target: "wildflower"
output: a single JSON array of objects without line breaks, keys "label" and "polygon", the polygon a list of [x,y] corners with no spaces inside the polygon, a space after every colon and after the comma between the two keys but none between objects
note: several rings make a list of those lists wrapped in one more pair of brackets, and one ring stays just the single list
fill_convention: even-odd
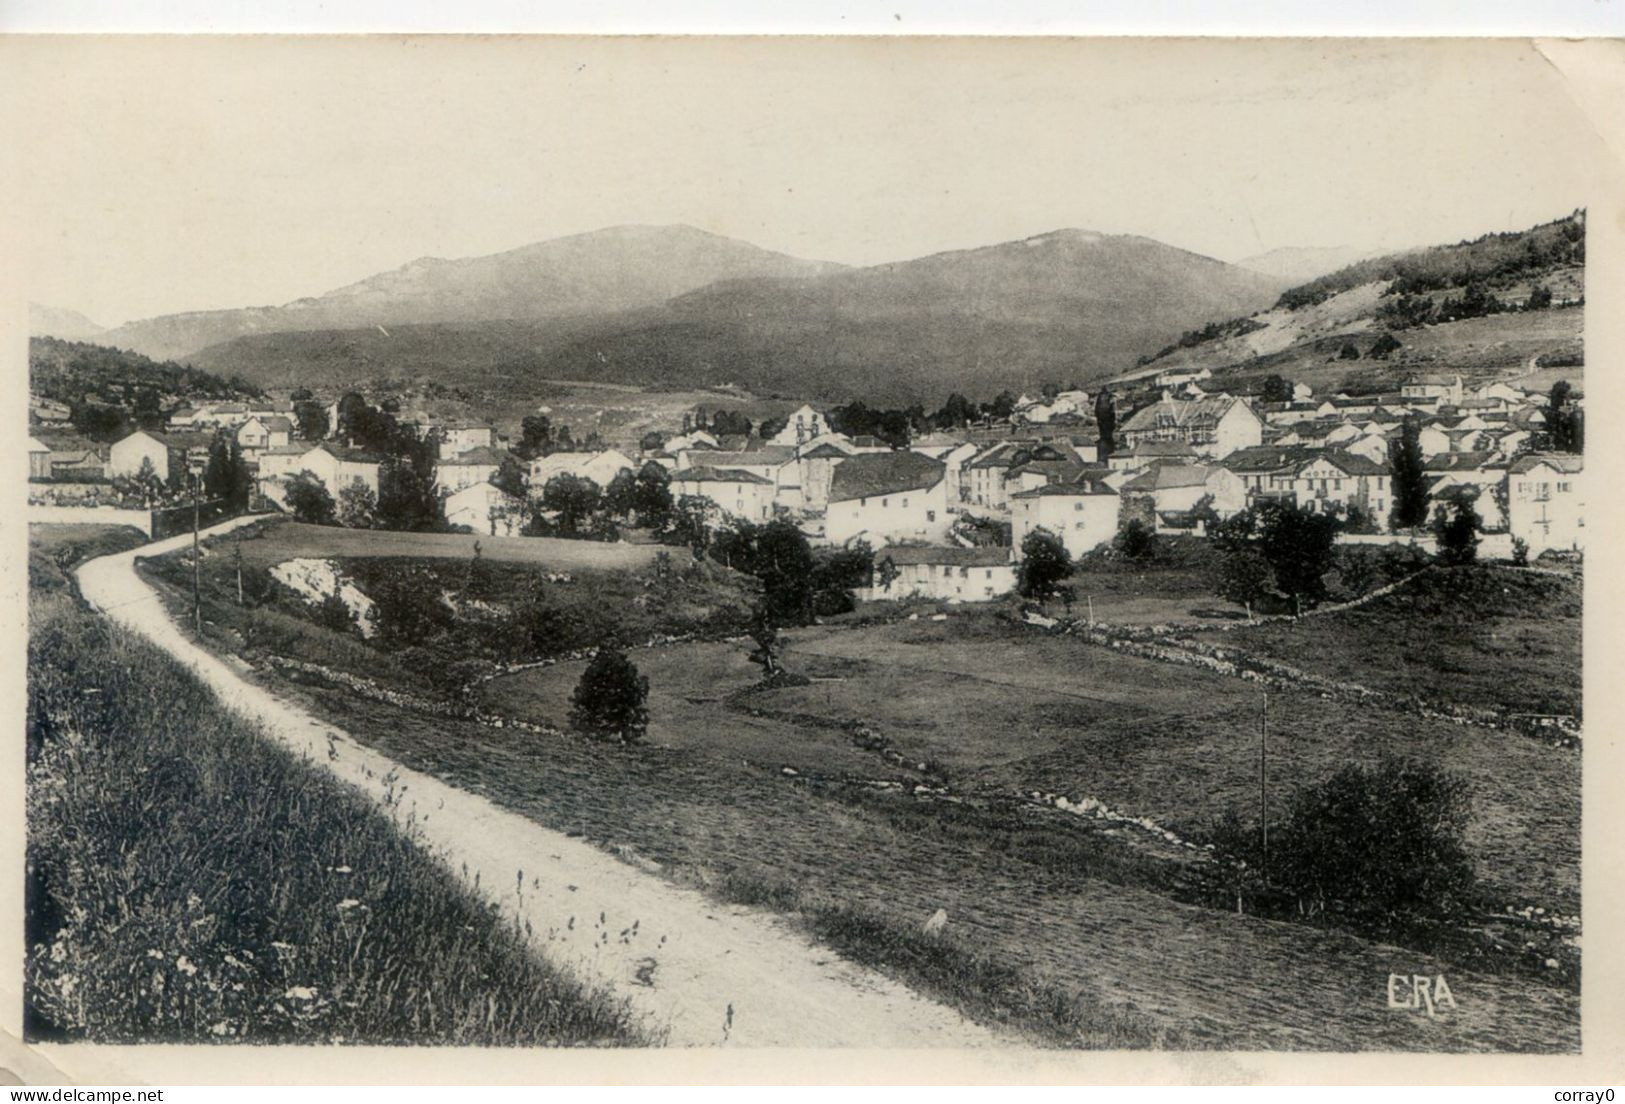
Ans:
[{"label": "wildflower", "polygon": [[146,957],[160,961],[165,960],[165,954],[159,949],[154,948],[146,950]]},{"label": "wildflower", "polygon": [[212,1025],[209,1030],[212,1035],[219,1036],[225,1036],[231,1034],[231,1027],[223,1021]]},{"label": "wildflower", "polygon": [[1547,968],[1555,969],[1559,967],[1559,961],[1554,958],[1549,958],[1544,961]]},{"label": "wildflower", "polygon": [[60,962],[65,961],[68,956],[68,949],[65,942],[59,941],[52,944],[50,953],[50,957],[53,962]]},{"label": "wildflower", "polygon": [[313,1000],[316,995],[316,991],[313,987],[303,986],[290,987],[284,994],[284,997],[288,999],[303,1000]]},{"label": "wildflower", "polygon": [[189,976],[194,976],[197,972],[197,968],[186,956],[182,955],[176,959],[176,968]]},{"label": "wildflower", "polygon": [[347,898],[339,901],[336,907],[341,911],[352,909],[361,906],[361,901],[351,898]]}]

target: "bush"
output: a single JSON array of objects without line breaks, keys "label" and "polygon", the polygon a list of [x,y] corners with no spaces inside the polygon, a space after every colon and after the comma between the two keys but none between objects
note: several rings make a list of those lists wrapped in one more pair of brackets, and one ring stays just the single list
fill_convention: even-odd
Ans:
[{"label": "bush", "polygon": [[1454,914],[1466,904],[1476,876],[1462,840],[1470,806],[1466,783],[1435,765],[1412,759],[1388,756],[1374,766],[1351,764],[1295,797],[1284,825],[1272,826],[1267,861],[1249,835],[1226,841],[1271,883],[1293,893],[1305,914],[1320,913],[1335,901],[1380,926],[1402,916],[1434,916]]},{"label": "bush", "polygon": [[286,506],[297,521],[311,524],[332,525],[336,518],[336,506],[333,498],[322,481],[311,472],[305,471],[290,479],[285,496]]},{"label": "bush", "polygon": [[1158,542],[1153,528],[1141,519],[1135,518],[1125,524],[1116,537],[1116,546],[1123,556],[1132,561],[1143,562],[1155,557]]},{"label": "bush", "polygon": [[341,632],[348,632],[355,623],[355,615],[337,592],[328,596],[315,606],[313,617],[317,624],[332,631]]},{"label": "bush", "polygon": [[622,651],[610,644],[600,647],[581,677],[573,696],[573,707],[570,717],[572,727],[581,732],[603,739],[613,738],[626,742],[635,742],[642,739],[647,730],[648,715],[646,706],[648,681]]},{"label": "bush", "polygon": [[1479,541],[1480,518],[1467,502],[1459,499],[1437,509],[1433,527],[1439,550],[1439,562],[1449,566],[1457,566],[1474,562]]}]

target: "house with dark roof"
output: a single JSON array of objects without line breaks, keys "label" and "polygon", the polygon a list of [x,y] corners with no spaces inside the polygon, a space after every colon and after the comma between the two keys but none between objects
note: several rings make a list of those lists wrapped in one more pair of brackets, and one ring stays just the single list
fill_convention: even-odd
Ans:
[{"label": "house with dark roof", "polygon": [[772,480],[750,471],[701,465],[681,469],[671,475],[671,492],[675,501],[688,497],[706,499],[723,516],[760,523],[773,518],[776,486]]},{"label": "house with dark roof", "polygon": [[874,575],[870,586],[859,590],[856,595],[863,600],[893,600],[918,597],[951,602],[988,601],[1008,593],[1015,588],[1016,570],[1009,547],[893,546],[876,553]]},{"label": "house with dark roof", "polygon": [[1381,527],[1386,526],[1391,501],[1390,474],[1387,465],[1343,449],[1263,446],[1240,451],[1225,459],[1224,466],[1239,476],[1247,488],[1250,503],[1278,502],[1322,513],[1344,515],[1356,507]]},{"label": "house with dark roof", "polygon": [[951,525],[945,464],[926,456],[905,450],[855,455],[844,460],[833,470],[826,516],[826,537],[831,543],[846,544],[861,538],[876,547],[908,541],[941,542]]}]

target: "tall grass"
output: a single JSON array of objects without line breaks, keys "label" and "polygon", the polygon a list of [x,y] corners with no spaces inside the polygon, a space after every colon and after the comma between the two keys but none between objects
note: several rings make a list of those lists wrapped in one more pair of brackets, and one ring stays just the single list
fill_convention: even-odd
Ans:
[{"label": "tall grass", "polygon": [[356,794],[226,712],[201,683],[161,651],[81,610],[65,585],[32,594],[29,656],[26,1031],[31,1038],[99,1041],[533,1045],[610,1045],[645,1042],[621,1004],[581,985],[528,954],[522,938]]}]

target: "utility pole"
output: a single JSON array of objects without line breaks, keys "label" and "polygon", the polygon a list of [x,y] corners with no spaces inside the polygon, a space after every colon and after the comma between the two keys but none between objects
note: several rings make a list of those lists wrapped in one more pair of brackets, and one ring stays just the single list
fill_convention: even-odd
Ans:
[{"label": "utility pole", "polygon": [[199,490],[200,479],[197,473],[193,473],[192,492],[194,511],[193,546],[193,571],[194,625],[196,633],[201,637],[202,633],[202,623],[200,589],[200,513]]},{"label": "utility pole", "polygon": [[1263,696],[1260,724],[1260,759],[1259,763],[1260,797],[1261,869],[1261,874],[1267,878],[1268,849],[1268,811],[1267,796],[1268,786],[1267,753],[1268,695],[1266,690]]},{"label": "utility pole", "polygon": [[243,575],[242,570],[241,530],[239,529],[235,535],[234,552],[234,559],[235,563],[238,601],[240,607],[244,605]]}]

